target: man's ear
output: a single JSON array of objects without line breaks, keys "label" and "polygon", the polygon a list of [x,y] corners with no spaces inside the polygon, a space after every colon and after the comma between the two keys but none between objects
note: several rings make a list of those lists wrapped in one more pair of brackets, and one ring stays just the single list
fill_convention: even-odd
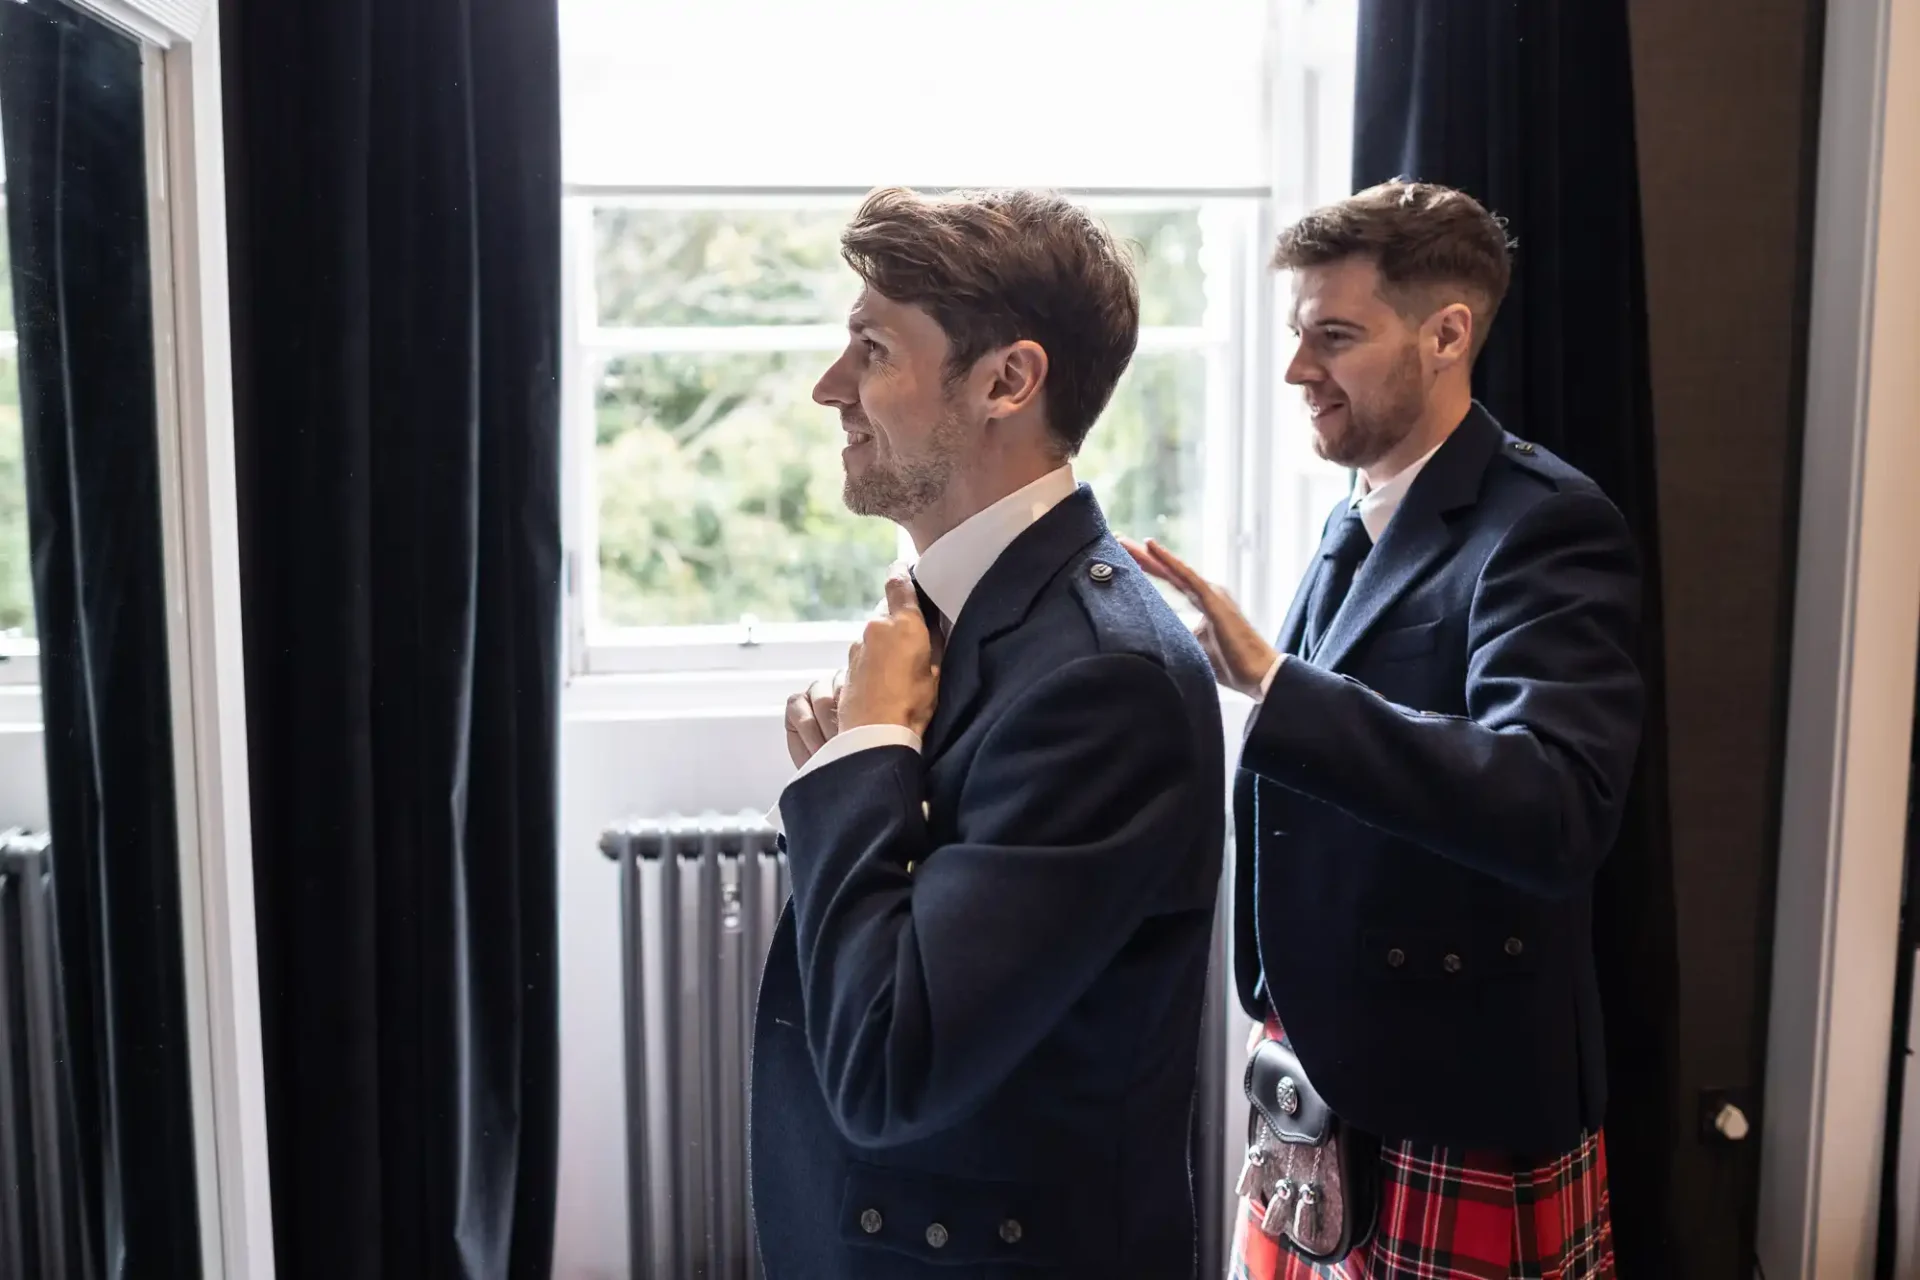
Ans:
[{"label": "man's ear", "polygon": [[1030,340],[1020,340],[982,358],[990,377],[987,392],[989,418],[1006,418],[1014,416],[1038,402],[1049,370],[1049,360],[1046,352],[1039,344]]},{"label": "man's ear", "polygon": [[1456,363],[1470,360],[1476,331],[1475,320],[1471,307],[1466,302],[1453,302],[1441,308],[1430,316],[1423,327],[1427,330],[1434,344],[1437,365],[1444,368]]}]

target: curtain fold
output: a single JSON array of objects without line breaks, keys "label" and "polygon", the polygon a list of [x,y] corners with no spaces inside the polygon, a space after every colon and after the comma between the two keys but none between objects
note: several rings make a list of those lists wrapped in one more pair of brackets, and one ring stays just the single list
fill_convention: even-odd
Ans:
[{"label": "curtain fold", "polygon": [[163,567],[141,49],[134,41],[60,4],[0,3],[0,105],[35,615],[38,634],[64,1077],[64,1263],[69,1277],[199,1275],[199,1241],[186,1020]]},{"label": "curtain fold", "polygon": [[1673,1150],[1694,1137],[1692,1108],[1681,1095],[1677,918],[1668,804],[1665,634],[1630,44],[1625,0],[1360,0],[1353,178],[1356,189],[1395,177],[1418,178],[1464,189],[1507,220],[1517,248],[1513,285],[1475,370],[1475,392],[1507,428],[1547,446],[1593,478],[1622,510],[1643,553],[1645,595],[1640,664],[1648,688],[1648,712],[1640,758],[1618,843],[1596,881],[1594,939],[1605,1013],[1611,1098],[1607,1121],[1614,1219],[1622,1274],[1667,1274],[1675,1254]]},{"label": "curtain fold", "polygon": [[266,1083],[278,1268],[282,1277],[540,1277],[550,1274],[557,1150],[557,717],[560,674],[558,33],[554,0],[281,0],[269,6],[227,0],[224,12],[236,342],[237,450]]}]

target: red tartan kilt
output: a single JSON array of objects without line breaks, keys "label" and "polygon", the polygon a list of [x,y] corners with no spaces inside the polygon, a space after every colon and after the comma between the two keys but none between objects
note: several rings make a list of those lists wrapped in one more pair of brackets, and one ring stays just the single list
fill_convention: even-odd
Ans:
[{"label": "red tartan kilt", "polygon": [[1535,1163],[1488,1152],[1458,1151],[1409,1143],[1383,1144],[1380,1218],[1373,1238],[1337,1267],[1317,1268],[1266,1236],[1260,1229],[1265,1204],[1242,1198],[1237,1214],[1231,1280],[1613,1280],[1615,1273],[1604,1136],[1595,1132],[1564,1156]]}]

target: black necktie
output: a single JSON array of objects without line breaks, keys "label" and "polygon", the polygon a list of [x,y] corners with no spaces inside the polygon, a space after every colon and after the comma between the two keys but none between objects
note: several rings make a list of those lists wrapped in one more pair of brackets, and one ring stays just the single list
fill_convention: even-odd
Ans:
[{"label": "black necktie", "polygon": [[930,630],[944,635],[944,616],[925,589],[919,583],[917,577],[910,570],[909,577],[914,587],[923,617]]},{"label": "black necktie", "polygon": [[1309,609],[1302,655],[1310,660],[1325,638],[1340,607],[1347,595],[1359,566],[1372,548],[1372,540],[1356,508],[1347,514],[1336,527],[1323,547],[1322,556],[1328,563],[1324,566]]}]

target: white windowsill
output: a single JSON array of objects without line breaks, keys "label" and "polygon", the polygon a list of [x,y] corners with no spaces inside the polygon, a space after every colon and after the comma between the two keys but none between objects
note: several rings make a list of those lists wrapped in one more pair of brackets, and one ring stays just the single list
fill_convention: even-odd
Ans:
[{"label": "white windowsill", "polygon": [[37,685],[9,684],[0,686],[0,733],[41,732],[43,719],[40,691]]},{"label": "white windowsill", "polygon": [[[574,676],[563,690],[561,709],[563,721],[633,721],[748,718],[778,719],[784,715],[786,699],[826,673],[826,667],[806,669],[729,670],[640,674]],[[1231,716],[1243,715],[1252,700],[1224,688],[1220,692],[1223,712]]]},{"label": "white windowsill", "polygon": [[824,674],[823,668],[796,670],[739,671],[735,670],[576,676],[563,689],[561,709],[563,721],[664,720],[783,717],[787,698]]}]

